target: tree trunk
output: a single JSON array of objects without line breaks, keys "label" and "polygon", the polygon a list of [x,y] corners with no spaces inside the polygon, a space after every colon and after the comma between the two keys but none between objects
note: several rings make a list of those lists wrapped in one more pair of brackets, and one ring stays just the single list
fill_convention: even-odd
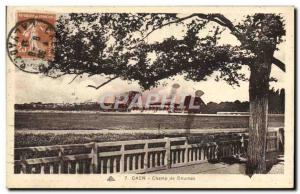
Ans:
[{"label": "tree trunk", "polygon": [[258,59],[256,63],[250,66],[249,94],[250,107],[249,130],[249,141],[247,150],[248,157],[246,169],[246,173],[250,176],[255,173],[259,174],[266,173],[266,140],[268,125],[268,102],[269,80],[271,68],[271,63],[273,52],[265,52],[265,54]]}]

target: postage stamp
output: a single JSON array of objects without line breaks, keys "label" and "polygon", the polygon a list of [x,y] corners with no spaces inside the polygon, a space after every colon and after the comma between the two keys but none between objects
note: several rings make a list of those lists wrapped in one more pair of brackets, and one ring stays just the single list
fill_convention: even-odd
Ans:
[{"label": "postage stamp", "polygon": [[10,60],[20,69],[27,72],[37,73],[43,70],[46,62],[50,60],[53,60],[54,56],[55,29],[54,27],[56,19],[54,14],[30,13],[17,13],[17,24],[13,27],[9,33],[7,43],[7,51],[9,55]]},{"label": "postage stamp", "polygon": [[172,188],[210,188],[294,188],[294,73],[295,69],[294,42],[294,7],[7,7],[7,63],[7,187],[12,188]]}]

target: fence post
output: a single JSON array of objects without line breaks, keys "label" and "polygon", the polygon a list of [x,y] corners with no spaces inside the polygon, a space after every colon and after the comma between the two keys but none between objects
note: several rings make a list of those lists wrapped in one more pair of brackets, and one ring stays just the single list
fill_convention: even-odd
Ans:
[{"label": "fence post", "polygon": [[244,149],[244,142],[245,144],[244,140],[244,136],[242,133],[241,138],[241,143],[240,154],[239,152],[240,155],[244,154],[245,150]]},{"label": "fence post", "polygon": [[148,143],[147,141],[144,145],[144,149],[145,153],[144,158],[144,169],[146,173],[148,166]]},{"label": "fence post", "polygon": [[276,132],[277,136],[277,151],[276,149],[277,152],[281,151],[280,148],[280,142],[282,144],[283,148],[282,148],[284,151],[284,144],[283,143],[284,139],[283,141],[284,137],[283,134],[280,133],[280,129],[281,129],[283,128],[278,128],[278,130],[276,130],[277,134]]},{"label": "fence post", "polygon": [[166,151],[165,160],[165,166],[166,164],[167,168],[171,168],[171,146],[169,137],[166,137],[164,138],[166,142],[165,147]]},{"label": "fence post", "polygon": [[20,156],[21,168],[21,173],[26,174],[26,152],[25,154],[21,154]]},{"label": "fence post", "polygon": [[125,158],[125,153],[124,155],[125,148],[123,147],[125,147],[123,143],[121,146],[120,152],[121,151],[120,166],[120,173],[124,173]]},{"label": "fence post", "polygon": [[63,154],[64,150],[65,149],[61,148],[59,150],[58,156],[60,161],[59,166],[58,172],[59,174],[63,174],[64,170],[64,165]]},{"label": "fence post", "polygon": [[92,168],[92,173],[96,174],[98,169],[98,148],[97,143],[93,143],[91,152],[92,156],[91,166]]},{"label": "fence post", "polygon": [[215,141],[214,150],[214,154],[213,158],[214,160],[218,160],[219,159],[218,156],[219,148],[217,143]]},{"label": "fence post", "polygon": [[185,147],[185,151],[184,158],[184,163],[187,164],[188,162],[188,139],[189,138],[185,137],[185,145],[184,143]]}]

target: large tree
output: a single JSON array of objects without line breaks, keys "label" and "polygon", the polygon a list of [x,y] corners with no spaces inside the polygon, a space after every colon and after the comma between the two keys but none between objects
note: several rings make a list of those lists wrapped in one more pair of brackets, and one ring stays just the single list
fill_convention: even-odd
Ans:
[{"label": "large tree", "polygon": [[[150,13],[137,14],[125,13],[120,14],[108,13],[82,14],[73,13],[62,15],[58,18],[56,26],[57,31],[56,35],[55,58],[46,67],[40,68],[42,73],[55,78],[67,74],[75,74],[74,79],[82,74],[95,75],[107,75],[109,80],[98,86],[89,86],[97,89],[115,79],[136,80],[143,88],[147,89],[158,84],[160,80],[181,74],[188,80],[201,81],[217,72],[216,80],[222,79],[232,85],[239,84],[239,80],[246,80],[245,75],[240,71],[243,65],[250,69],[249,88],[250,111],[247,173],[266,173],[266,137],[268,125],[267,119],[268,107],[268,96],[271,67],[275,65],[285,72],[285,65],[279,60],[274,57],[274,52],[278,49],[277,45],[282,42],[282,38],[285,34],[284,21],[280,15],[258,13],[246,16],[238,23],[234,23],[223,15],[218,13],[206,14],[198,13],[182,16],[178,14]],[[174,24],[183,29],[184,35],[180,37],[170,36],[159,42],[146,40],[154,33]],[[221,36],[234,36],[239,44],[224,44],[219,41]],[[230,31],[231,35],[224,35],[224,31]]]}]

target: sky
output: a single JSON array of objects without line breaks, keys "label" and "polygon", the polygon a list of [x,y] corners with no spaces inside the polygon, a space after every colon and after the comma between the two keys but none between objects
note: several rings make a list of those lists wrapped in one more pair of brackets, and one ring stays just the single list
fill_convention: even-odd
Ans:
[{"label": "sky", "polygon": [[[113,81],[97,90],[86,86],[90,84],[95,86],[99,85],[107,80],[107,78],[99,75],[88,77],[86,75],[81,78],[76,78],[70,85],[69,82],[73,79],[74,75],[66,75],[58,79],[54,79],[40,75],[26,73],[16,69],[15,73],[16,103],[45,102],[61,103],[62,102],[66,103],[98,101],[100,100],[101,96],[109,94],[116,95],[132,90],[137,91],[142,91],[137,82],[130,82],[118,79],[113,80]],[[177,93],[184,95],[194,94],[196,90],[201,90],[205,93],[202,97],[205,103],[211,102],[232,101],[238,100],[243,101],[248,101],[248,81],[240,82],[240,87],[236,86],[231,86],[223,81],[216,82],[213,75],[205,81],[197,82],[187,81],[181,76],[176,76],[171,80],[169,79],[161,80],[161,83],[167,83],[166,87],[161,87],[152,89],[153,92],[157,92],[160,94],[169,94],[171,90],[171,86],[177,82],[180,86]],[[156,41],[160,41],[173,35],[176,37],[181,37],[184,33],[183,28],[172,25],[151,34],[147,41],[151,42]],[[270,86],[279,89],[284,87],[284,73],[280,69],[273,65],[272,68],[271,76],[279,80],[276,83],[272,82]],[[235,37],[231,36],[228,30],[225,30],[220,40],[220,44],[225,43],[229,43],[233,45],[239,44]],[[285,62],[285,43],[281,43],[279,46],[279,51],[275,51],[275,56],[282,61]],[[237,18],[241,18],[241,14],[233,14],[229,15],[224,15],[233,21]],[[246,67],[241,70],[249,77],[249,71]],[[200,32],[204,35],[208,33],[209,27],[206,31]],[[149,93],[149,91],[145,91],[145,93]]]}]

